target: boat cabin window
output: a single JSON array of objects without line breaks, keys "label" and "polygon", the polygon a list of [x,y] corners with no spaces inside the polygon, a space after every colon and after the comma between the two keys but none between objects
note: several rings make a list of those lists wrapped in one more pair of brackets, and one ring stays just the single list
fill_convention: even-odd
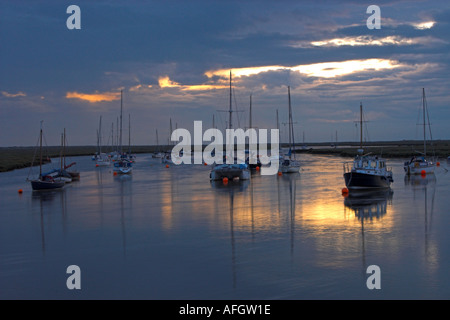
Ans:
[{"label": "boat cabin window", "polygon": [[376,168],[377,166],[377,165],[376,161],[371,161],[370,164],[371,168]]}]

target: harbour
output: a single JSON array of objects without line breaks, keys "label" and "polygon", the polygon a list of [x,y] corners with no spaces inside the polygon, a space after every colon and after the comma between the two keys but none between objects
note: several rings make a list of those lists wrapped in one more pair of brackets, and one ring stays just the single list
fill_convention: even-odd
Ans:
[{"label": "harbour", "polygon": [[[2,299],[309,299],[446,299],[450,293],[448,270],[450,259],[448,228],[450,218],[447,214],[449,189],[448,164],[443,162],[432,176],[405,176],[402,160],[388,159],[395,177],[390,192],[349,197],[342,194],[343,183],[342,158],[331,155],[301,154],[300,159],[302,165],[299,174],[267,175],[253,174],[250,180],[209,181],[210,165],[166,165],[149,154],[140,154],[137,158],[132,175],[115,175],[112,168],[96,168],[90,156],[75,157],[81,178],[57,191],[34,192],[26,182],[29,168],[0,173],[1,200],[0,233],[2,237],[0,282]],[[75,291],[66,289],[66,267],[77,264],[81,270],[81,290]],[[381,290],[371,290],[366,287],[367,267],[378,265],[381,271]]]}]

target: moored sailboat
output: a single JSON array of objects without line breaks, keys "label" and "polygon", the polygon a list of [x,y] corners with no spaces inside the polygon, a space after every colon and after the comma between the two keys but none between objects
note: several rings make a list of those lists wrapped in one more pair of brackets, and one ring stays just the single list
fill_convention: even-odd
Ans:
[{"label": "moored sailboat", "polygon": [[390,188],[390,184],[393,182],[392,171],[386,167],[386,160],[378,156],[369,154],[363,154],[364,151],[362,145],[363,138],[362,137],[362,122],[363,124],[362,115],[362,103],[360,106],[360,124],[361,136],[359,153],[355,158],[351,164],[348,162],[344,163],[344,178],[346,186],[349,190],[368,189],[373,189]]},{"label": "moored sailboat", "polygon": [[[412,158],[404,163],[404,170],[407,175],[424,174],[433,174],[435,169],[435,163],[427,158],[427,148],[426,127],[427,125],[425,120],[428,116],[428,112],[426,102],[425,94],[425,90],[423,87],[422,96],[423,132],[423,141],[424,145],[423,152],[420,156],[412,156]],[[430,140],[431,138],[431,127],[430,129]]]},{"label": "moored sailboat", "polygon": [[64,187],[65,183],[64,181],[57,181],[50,175],[52,172],[47,173],[43,173],[42,170],[43,159],[42,154],[42,143],[43,137],[42,120],[41,124],[39,140],[39,151],[40,155],[39,156],[40,160],[39,165],[39,175],[37,179],[30,180],[31,185],[33,190],[37,191],[46,190],[60,189],[60,188]]},{"label": "moored sailboat", "polygon": [[283,158],[281,162],[280,171],[283,173],[298,173],[300,169],[300,163],[297,159],[296,161],[295,150],[294,133],[292,111],[290,93],[290,88],[288,85],[288,94],[289,116],[289,150],[287,154]]},{"label": "moored sailboat", "polygon": [[[238,159],[229,155],[228,159],[233,159],[229,161],[233,163],[228,163],[216,164],[213,165],[210,174],[210,180],[214,181],[217,180],[221,180],[225,178],[229,180],[233,180],[235,178],[239,178],[239,180],[248,180],[251,176],[249,166],[245,163],[245,159]],[[229,116],[228,127],[231,133],[232,125],[232,115],[233,111],[232,106],[232,74],[230,70],[230,92],[229,111]]]}]

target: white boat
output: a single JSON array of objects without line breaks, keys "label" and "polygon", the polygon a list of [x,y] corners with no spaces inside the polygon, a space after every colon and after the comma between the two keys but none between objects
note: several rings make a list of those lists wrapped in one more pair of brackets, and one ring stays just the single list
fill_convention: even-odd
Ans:
[{"label": "white boat", "polygon": [[132,162],[125,158],[114,162],[114,172],[118,173],[119,174],[131,174],[133,169]]},{"label": "white boat", "polygon": [[[221,180],[225,178],[229,180],[233,180],[234,178],[238,178],[241,180],[250,180],[251,176],[250,170],[248,164],[245,163],[245,159],[239,160],[234,157],[234,163],[225,163],[225,156],[222,164],[213,164],[210,174],[210,180],[216,181],[217,180]],[[231,130],[232,128],[232,115],[233,111],[232,106],[232,75],[230,70],[230,93],[229,116],[228,128]]]},{"label": "white boat", "polygon": [[295,147],[294,136],[293,123],[291,103],[290,92],[290,88],[288,85],[288,91],[289,113],[289,150],[287,154],[283,158],[280,165],[280,171],[283,173],[298,173],[300,169],[300,161],[296,160],[295,153]]},{"label": "white boat", "polygon": [[370,189],[374,190],[379,189],[390,188],[390,184],[393,182],[393,178],[391,169],[387,168],[386,160],[375,155],[367,154],[363,154],[362,141],[363,141],[362,134],[362,126],[363,122],[362,117],[362,103],[360,106],[360,126],[361,136],[359,153],[352,162],[344,162],[344,178],[346,186],[348,190],[353,190]]},{"label": "white boat", "polygon": [[157,150],[152,154],[152,158],[163,158],[163,153],[158,149],[160,149],[159,144],[158,134],[158,130],[156,128],[156,144],[157,148],[156,148]]},{"label": "white boat", "polygon": [[101,154],[97,156],[96,165],[96,167],[103,167],[110,166],[111,164],[111,158],[105,153],[101,153]]},{"label": "white boat", "polygon": [[[427,142],[426,135],[426,125],[427,125],[425,120],[428,115],[425,96],[425,91],[423,87],[422,96],[423,132],[423,136],[424,148],[423,152],[421,156],[414,156],[408,161],[404,162],[404,170],[407,175],[428,174],[433,174],[435,169],[435,164],[427,158],[427,151],[426,146]],[[430,138],[431,136],[431,127],[430,129]],[[428,125],[429,127],[429,120]]]}]

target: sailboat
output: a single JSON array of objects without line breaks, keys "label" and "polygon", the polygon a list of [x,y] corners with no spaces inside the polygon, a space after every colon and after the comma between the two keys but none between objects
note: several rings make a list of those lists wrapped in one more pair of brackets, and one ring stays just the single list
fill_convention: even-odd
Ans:
[{"label": "sailboat", "polygon": [[[238,159],[234,159],[233,163],[228,163],[218,164],[214,164],[211,170],[210,175],[210,180],[214,181],[217,180],[221,180],[225,178],[232,180],[237,177],[240,180],[248,180],[251,176],[249,166],[243,160],[242,163],[237,163]],[[233,111],[232,106],[232,74],[230,70],[230,92],[229,115],[229,119],[228,126],[231,133],[232,125],[232,115]]]},{"label": "sailboat", "polygon": [[392,171],[386,167],[386,159],[370,154],[363,154],[364,150],[362,144],[363,139],[362,130],[363,119],[362,102],[360,105],[360,130],[361,134],[360,147],[358,154],[355,158],[351,166],[348,162],[344,163],[344,177],[346,186],[349,190],[368,189],[390,188],[390,184],[393,182]]},{"label": "sailboat", "polygon": [[163,155],[160,150],[159,146],[158,131],[156,128],[156,145],[157,147],[155,151],[152,155],[152,158],[162,158],[163,156]]},{"label": "sailboat", "polygon": [[66,154],[65,149],[67,140],[66,139],[66,132],[64,127],[63,140],[64,141],[63,148],[63,166],[64,170],[67,170],[67,173],[71,176],[73,182],[74,181],[78,181],[80,178],[80,174],[78,171],[74,170],[68,170],[70,168],[75,165],[76,165],[76,162],[73,162],[67,165],[66,162]]},{"label": "sailboat", "polygon": [[296,160],[295,153],[295,148],[294,135],[293,124],[292,111],[290,93],[290,88],[288,85],[289,119],[289,150],[287,155],[285,155],[281,163],[280,171],[283,173],[298,173],[300,169],[300,161]]},{"label": "sailboat", "polygon": [[54,172],[48,174],[56,181],[61,181],[65,183],[69,183],[72,182],[72,178],[70,174],[65,170],[63,162],[63,158],[65,157],[64,142],[64,136],[62,133],[61,137],[61,141],[60,162],[60,169],[54,170]]},{"label": "sailboat", "polygon": [[98,152],[96,155],[96,167],[101,167],[110,166],[111,164],[111,160],[109,156],[106,153],[102,152],[102,117],[100,116],[99,124],[99,128],[97,132],[98,142]]},{"label": "sailboat", "polygon": [[[246,159],[245,162],[249,167],[252,170],[256,170],[256,169],[261,167],[261,162],[259,156],[260,155],[250,154],[251,150],[247,150],[245,151],[246,155]],[[253,129],[252,122],[252,95],[250,95],[250,100],[249,119],[249,130]],[[254,161],[249,161],[256,156],[256,163],[251,163]],[[253,142],[251,141],[248,143],[252,144]]]},{"label": "sailboat", "polygon": [[[404,170],[407,175],[424,174],[433,174],[435,169],[435,164],[427,159],[427,151],[426,146],[427,142],[426,137],[426,122],[425,120],[428,116],[428,112],[426,104],[425,91],[423,87],[422,94],[422,102],[423,124],[423,138],[424,148],[423,152],[421,156],[414,156],[408,161],[404,162]],[[430,130],[430,139],[431,137],[431,128]]]},{"label": "sailboat", "polygon": [[120,124],[120,143],[119,150],[120,158],[116,161],[114,163],[114,172],[118,173],[119,174],[131,174],[133,169],[132,162],[127,156],[123,154],[122,149],[122,112],[123,108],[122,89],[121,91],[121,103]]},{"label": "sailboat", "polygon": [[[40,160],[39,167],[40,169],[38,178],[33,180],[30,180],[32,188],[32,189],[37,191],[40,190],[48,190],[59,189],[63,187],[64,187],[65,183],[64,181],[56,181],[53,177],[48,174],[50,173],[42,173],[42,166],[43,162],[42,151],[42,143],[43,137],[42,120],[41,123],[39,141]],[[55,171],[50,171],[53,172]]]}]

